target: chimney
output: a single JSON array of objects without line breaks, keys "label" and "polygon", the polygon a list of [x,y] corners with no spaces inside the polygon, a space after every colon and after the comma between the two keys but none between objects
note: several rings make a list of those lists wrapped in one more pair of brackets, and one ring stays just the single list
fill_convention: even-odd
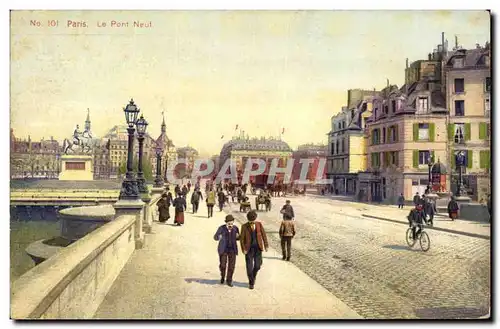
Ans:
[{"label": "chimney", "polygon": [[455,48],[458,49],[458,38],[456,34],[455,37]]},{"label": "chimney", "polygon": [[441,39],[442,39],[441,42],[441,51],[444,52],[445,50],[444,51],[445,45],[445,36],[444,32],[442,32]]},{"label": "chimney", "polygon": [[432,59],[432,55],[430,52],[428,55],[428,60],[431,61]]},{"label": "chimney", "polygon": [[406,69],[410,68],[409,67],[409,60],[410,59],[406,58]]}]

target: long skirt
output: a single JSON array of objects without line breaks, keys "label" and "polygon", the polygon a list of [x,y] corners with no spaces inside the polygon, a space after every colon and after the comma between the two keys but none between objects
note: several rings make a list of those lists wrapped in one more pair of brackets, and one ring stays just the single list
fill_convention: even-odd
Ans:
[{"label": "long skirt", "polygon": [[170,218],[169,209],[170,208],[166,208],[159,211],[159,220],[160,222],[164,222],[168,220]]},{"label": "long skirt", "polygon": [[458,216],[458,212],[456,211],[450,211],[449,214],[449,218],[452,219],[457,219]]},{"label": "long skirt", "polygon": [[174,223],[183,224],[184,224],[184,212],[178,211],[176,209],[175,214],[175,216]]}]

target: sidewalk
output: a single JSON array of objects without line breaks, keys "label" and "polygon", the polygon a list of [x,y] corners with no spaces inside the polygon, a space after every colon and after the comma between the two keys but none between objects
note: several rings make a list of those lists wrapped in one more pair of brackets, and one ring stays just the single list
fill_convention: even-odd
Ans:
[{"label": "sidewalk", "polygon": [[198,214],[185,213],[185,226],[177,227],[172,225],[172,218],[166,225],[154,221],[152,234],[146,235],[146,245],[142,250],[136,250],[122,271],[95,315],[94,319],[332,319],[361,318],[358,314],[291,263],[282,261],[280,253],[272,249],[265,253],[262,267],[258,274],[254,290],[249,290],[244,258],[240,250],[233,279],[234,288],[219,284],[220,276],[218,265],[217,242],[212,239],[218,226],[224,224],[225,212],[219,212],[214,209],[214,218],[206,218],[206,208],[202,202]]},{"label": "sidewalk", "polygon": [[[490,239],[491,227],[489,223],[479,222],[475,222],[467,220],[462,220],[458,219],[454,221],[450,220],[447,216],[438,215],[434,217],[434,227],[426,227],[426,229],[433,229],[435,230],[481,238]],[[361,213],[365,217],[377,219],[387,220],[395,222],[400,222],[409,225],[406,217],[412,207],[407,207],[403,209],[398,209],[397,206],[385,206],[365,205],[367,209]]]}]

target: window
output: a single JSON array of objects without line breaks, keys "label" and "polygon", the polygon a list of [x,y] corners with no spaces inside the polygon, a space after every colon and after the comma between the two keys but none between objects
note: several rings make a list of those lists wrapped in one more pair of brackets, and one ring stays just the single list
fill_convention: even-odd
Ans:
[{"label": "window", "polygon": [[342,140],[341,149],[342,153],[345,153],[345,140],[344,139]]},{"label": "window", "polygon": [[456,68],[463,68],[464,66],[464,59],[462,58],[457,58],[454,60],[453,67]]},{"label": "window", "polygon": [[388,105],[385,105],[384,108],[384,113],[387,114],[388,114],[388,107],[389,109]]},{"label": "window", "polygon": [[386,127],[382,128],[382,136],[381,143],[385,143],[386,141],[386,128],[384,128]]},{"label": "window", "polygon": [[418,106],[417,111],[420,112],[427,112],[428,110],[428,98],[426,97],[419,97],[418,100]]},{"label": "window", "polygon": [[354,119],[355,115],[355,110],[352,110],[351,113],[351,120]]},{"label": "window", "polygon": [[430,151],[426,150],[427,151],[419,151],[419,165],[425,165],[427,164],[430,157]]},{"label": "window", "polygon": [[380,138],[380,130],[378,129],[374,129],[372,132],[372,145],[376,145],[379,144]]},{"label": "window", "polygon": [[339,146],[340,146],[338,139],[336,142],[336,154],[340,153],[339,152],[340,148]]},{"label": "window", "polygon": [[420,123],[418,126],[418,132],[419,136],[418,140],[429,140],[429,124],[424,123]]},{"label": "window", "polygon": [[332,156],[334,153],[334,143],[331,143],[331,149],[330,152]]},{"label": "window", "polygon": [[489,93],[491,90],[491,77],[487,77],[486,76],[484,85],[485,89],[485,92]]},{"label": "window", "polygon": [[485,107],[484,112],[485,110],[485,115],[486,117],[490,117],[490,99],[488,98],[489,99],[485,99]]},{"label": "window", "polygon": [[455,143],[462,143],[464,142],[465,126],[463,123],[456,123],[455,126],[455,130],[454,139]]},{"label": "window", "polygon": [[464,80],[463,78],[459,78],[454,80],[454,92],[457,93],[464,93],[464,88],[465,88],[464,84]]},{"label": "window", "polygon": [[380,153],[372,153],[371,156],[372,164],[371,162],[371,167],[374,168],[380,167]]},{"label": "window", "polygon": [[455,116],[464,116],[464,100],[456,100],[455,103]]},{"label": "window", "polygon": [[396,112],[396,100],[392,100],[391,103],[391,109],[392,107],[391,112],[392,113]]},{"label": "window", "polygon": [[390,127],[389,128],[389,142],[397,142],[397,126],[392,126]]}]

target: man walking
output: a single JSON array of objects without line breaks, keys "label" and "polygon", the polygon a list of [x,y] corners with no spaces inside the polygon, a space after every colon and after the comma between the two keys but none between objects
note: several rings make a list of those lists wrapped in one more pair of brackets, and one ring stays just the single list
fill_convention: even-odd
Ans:
[{"label": "man walking", "polygon": [[291,245],[292,239],[295,235],[295,226],[294,221],[292,221],[290,216],[284,213],[284,218],[282,222],[279,230],[279,234],[281,241],[281,246],[282,250],[283,260],[290,261],[291,253]]},{"label": "man walking", "polygon": [[286,200],[286,204],[284,205],[283,206],[280,212],[283,216],[283,220],[287,219],[290,220],[294,220],[294,211],[292,205],[291,207],[291,202],[290,200]]},{"label": "man walking", "polygon": [[398,209],[403,209],[405,200],[404,195],[402,192],[401,194],[398,198]]},{"label": "man walking", "polygon": [[223,188],[220,188],[217,194],[219,208],[221,212],[222,212],[226,198],[226,197],[222,189]]},{"label": "man walking", "polygon": [[[232,281],[235,265],[236,257],[238,253],[237,241],[240,237],[238,227],[234,225],[234,217],[231,215],[227,215],[225,219],[226,224],[219,227],[214,235],[214,239],[219,242],[218,247],[219,261],[219,267],[221,275],[220,283],[223,284],[226,278],[227,285],[231,287],[233,286]],[[227,276],[226,273],[226,267],[227,269]]]},{"label": "man walking", "polygon": [[191,198],[191,202],[193,209],[193,214],[196,213],[197,213],[199,206],[200,199],[203,200],[202,194],[199,190],[199,188],[195,188],[194,192],[192,194]]},{"label": "man walking", "polygon": [[249,289],[254,289],[256,276],[262,264],[262,251],[268,251],[268,240],[263,226],[261,222],[256,222],[257,214],[254,210],[247,213],[248,222],[242,225],[240,239],[241,246],[242,250],[245,255],[247,274],[249,281]]},{"label": "man walking", "polygon": [[415,196],[413,197],[413,201],[414,205],[415,205],[419,204],[421,199],[419,193],[420,192],[416,192]]},{"label": "man walking", "polygon": [[430,226],[433,226],[433,220],[435,213],[435,204],[433,200],[431,198],[427,197],[426,199],[425,197],[424,207],[424,211],[427,217],[428,216],[429,216],[428,221]]},{"label": "man walking", "polygon": [[208,213],[208,218],[213,217],[213,208],[215,204],[215,198],[216,200],[215,192],[211,186],[208,192],[207,191],[206,201]]}]

